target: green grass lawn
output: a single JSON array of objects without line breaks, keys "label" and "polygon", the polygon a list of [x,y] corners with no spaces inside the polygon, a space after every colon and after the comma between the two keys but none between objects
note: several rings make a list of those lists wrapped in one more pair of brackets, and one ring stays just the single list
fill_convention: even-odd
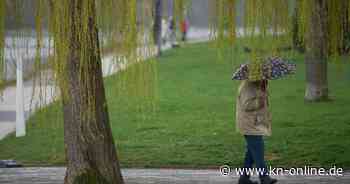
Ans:
[{"label": "green grass lawn", "polygon": [[[123,97],[117,98],[113,87],[118,77],[107,78],[105,82],[110,116],[114,137],[117,145],[121,163],[123,167],[214,167],[226,164],[234,166],[241,166],[244,154],[244,139],[235,131],[234,112],[235,97],[239,82],[231,80],[232,64],[226,61],[218,62],[215,49],[205,44],[194,44],[165,52],[158,62],[159,78],[159,103],[155,113],[146,112],[138,113],[137,109],[126,105]],[[349,111],[350,99],[350,64],[342,66],[348,68],[339,73],[335,64],[329,64],[329,72],[330,94],[334,100],[329,102],[315,103],[305,103],[303,98],[305,85],[304,65],[301,57],[295,57],[297,64],[297,74],[289,78],[270,82],[271,106],[273,117],[273,136],[266,138],[266,157],[272,166],[305,166],[303,165],[330,167],[335,164],[339,167],[350,168],[350,115]],[[22,138],[15,138],[13,134],[0,142],[0,159],[15,159],[29,165],[64,165],[64,148],[63,139],[62,116],[59,106],[55,104],[40,111],[30,118],[28,125],[28,135]],[[241,56],[237,59],[245,58]]]}]

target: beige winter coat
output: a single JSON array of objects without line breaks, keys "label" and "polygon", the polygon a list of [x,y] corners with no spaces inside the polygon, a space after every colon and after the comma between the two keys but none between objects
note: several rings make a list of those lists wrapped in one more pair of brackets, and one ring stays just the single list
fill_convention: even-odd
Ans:
[{"label": "beige winter coat", "polygon": [[268,136],[271,135],[271,115],[268,108],[268,94],[262,92],[257,86],[252,83],[247,81],[243,81],[238,90],[238,94],[236,102],[236,127],[239,132],[243,135],[264,135]]}]

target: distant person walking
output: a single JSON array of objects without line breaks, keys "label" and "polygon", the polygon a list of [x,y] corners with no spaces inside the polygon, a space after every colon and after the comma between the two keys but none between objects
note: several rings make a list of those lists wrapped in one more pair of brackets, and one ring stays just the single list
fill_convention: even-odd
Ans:
[{"label": "distant person walking", "polygon": [[268,89],[268,79],[276,79],[288,74],[292,74],[295,69],[295,65],[291,63],[287,63],[278,57],[274,58],[268,58],[264,64],[261,64],[261,76],[258,77],[258,80],[250,80],[250,76],[249,71],[249,64],[243,64],[233,75],[232,79],[239,80],[243,80],[239,86],[236,104],[236,126],[238,131],[244,136],[246,143],[246,147],[245,158],[243,167],[245,172],[240,177],[238,183],[241,184],[258,184],[250,179],[250,175],[254,164],[259,172],[260,184],[273,184],[277,182],[277,180],[272,178],[268,175],[268,169],[264,157],[264,141],[263,136],[271,136],[271,115],[269,110]]},{"label": "distant person walking", "polygon": [[162,21],[162,29],[161,34],[162,40],[162,44],[166,44],[167,40],[167,36],[168,28],[167,20],[163,18]]},{"label": "distant person walking", "polygon": [[187,19],[185,19],[181,21],[180,30],[181,28],[182,37],[182,41],[185,42],[187,41],[187,35],[189,27],[189,21],[188,23]]},{"label": "distant person walking", "polygon": [[177,41],[176,40],[176,23],[174,18],[172,17],[170,17],[169,20],[169,28],[170,38],[170,42],[172,47],[177,47],[178,45]]}]

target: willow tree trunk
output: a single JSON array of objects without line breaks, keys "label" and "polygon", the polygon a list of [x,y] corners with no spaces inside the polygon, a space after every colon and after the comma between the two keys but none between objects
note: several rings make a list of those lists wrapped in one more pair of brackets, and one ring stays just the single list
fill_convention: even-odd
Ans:
[{"label": "willow tree trunk", "polygon": [[345,54],[349,53],[350,49],[350,16],[349,7],[350,3],[349,0],[345,0],[341,1],[342,5],[341,10],[341,17],[342,31],[343,29],[342,36],[342,47],[340,51],[341,54]]},{"label": "willow tree trunk", "polygon": [[162,38],[162,6],[163,8],[162,1],[164,0],[156,0],[154,1],[155,5],[155,15],[153,31],[154,42],[157,46],[158,52],[158,56],[162,55],[161,54]]},{"label": "willow tree trunk", "polygon": [[309,0],[312,1],[310,23],[307,35],[306,46],[306,84],[305,101],[320,101],[328,99],[328,91],[327,68],[327,13],[326,0]]},{"label": "willow tree trunk", "polygon": [[[70,0],[69,6],[70,22],[70,31],[68,34],[69,42],[69,46],[67,68],[68,72],[67,77],[68,83],[67,96],[63,98],[64,112],[64,137],[67,167],[64,184],[122,184],[123,182],[110,125],[101,68],[101,62],[98,33],[96,25],[96,12],[94,0]],[[88,15],[82,13],[82,5],[83,1],[87,1],[89,8]],[[84,19],[83,16],[88,16],[88,23],[87,32],[82,32]],[[81,53],[86,53],[83,57]],[[83,65],[87,67],[82,69]],[[93,103],[93,107],[87,107],[92,105]]]}]

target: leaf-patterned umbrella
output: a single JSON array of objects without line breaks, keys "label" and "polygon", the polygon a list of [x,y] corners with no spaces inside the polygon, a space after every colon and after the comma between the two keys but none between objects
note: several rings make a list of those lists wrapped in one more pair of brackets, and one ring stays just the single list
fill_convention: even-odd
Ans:
[{"label": "leaf-patterned umbrella", "polygon": [[[271,80],[273,80],[278,79],[290,74],[294,74],[296,69],[296,64],[292,62],[283,60],[282,58],[278,57],[269,57],[271,58],[267,58],[267,60],[260,65],[262,65],[261,70],[262,70],[261,74],[260,79]],[[239,68],[233,73],[232,80],[249,80],[249,64],[241,64]]]}]

